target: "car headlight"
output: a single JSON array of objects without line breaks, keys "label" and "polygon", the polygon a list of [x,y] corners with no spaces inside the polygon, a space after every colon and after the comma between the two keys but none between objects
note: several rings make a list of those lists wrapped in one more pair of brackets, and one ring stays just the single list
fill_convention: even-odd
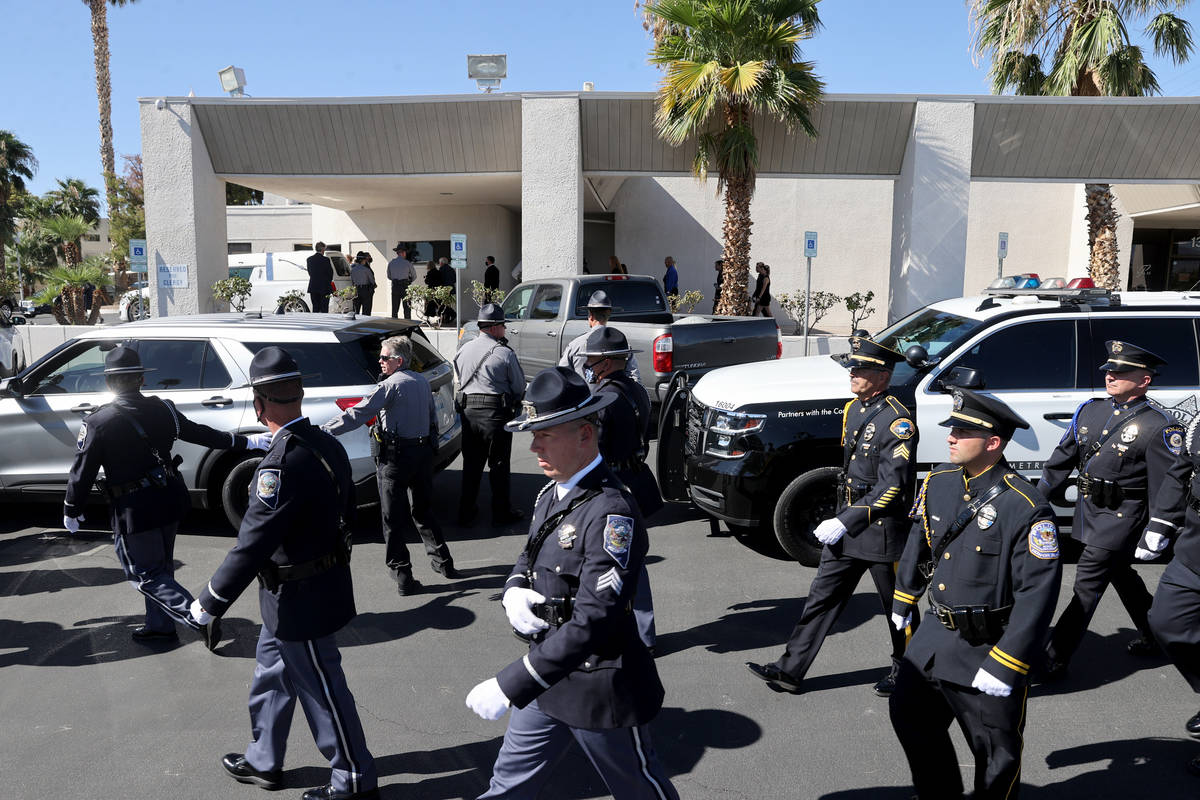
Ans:
[{"label": "car headlight", "polygon": [[744,456],[746,451],[740,444],[741,437],[748,433],[759,431],[763,426],[766,415],[740,412],[721,411],[716,412],[708,428],[705,450],[706,454],[727,458],[736,458]]}]

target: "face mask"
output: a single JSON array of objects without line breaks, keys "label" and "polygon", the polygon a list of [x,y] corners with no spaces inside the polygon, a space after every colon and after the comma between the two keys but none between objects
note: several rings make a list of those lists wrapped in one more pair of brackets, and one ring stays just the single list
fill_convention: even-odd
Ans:
[{"label": "face mask", "polygon": [[593,384],[597,382],[597,377],[592,367],[588,366],[585,366],[583,375],[586,383]]}]

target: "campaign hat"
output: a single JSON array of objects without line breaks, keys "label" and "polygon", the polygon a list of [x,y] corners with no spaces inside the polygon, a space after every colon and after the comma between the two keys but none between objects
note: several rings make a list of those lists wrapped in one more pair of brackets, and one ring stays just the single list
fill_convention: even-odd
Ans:
[{"label": "campaign hat", "polygon": [[119,345],[106,354],[103,374],[107,375],[128,374],[138,374],[156,370],[153,368],[145,368],[142,364],[140,357],[136,350],[124,345]]},{"label": "campaign hat", "polygon": [[617,399],[617,394],[607,392],[593,395],[586,382],[573,370],[559,365],[541,371],[529,385],[522,403],[522,413],[504,426],[510,431],[535,431],[559,425],[588,416],[606,407]]},{"label": "campaign hat", "polygon": [[586,339],[585,348],[581,355],[588,356],[616,356],[627,355],[643,351],[630,348],[626,336],[620,331],[610,326],[605,325],[594,328]]},{"label": "campaign hat", "polygon": [[479,327],[488,327],[507,322],[502,307],[495,303],[488,303],[483,305],[480,309],[476,320]]}]

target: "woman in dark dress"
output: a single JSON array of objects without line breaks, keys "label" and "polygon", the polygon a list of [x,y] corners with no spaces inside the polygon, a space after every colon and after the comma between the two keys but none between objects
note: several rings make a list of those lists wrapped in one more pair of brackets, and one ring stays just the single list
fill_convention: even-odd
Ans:
[{"label": "woman in dark dress", "polygon": [[762,262],[757,262],[756,267],[757,276],[755,289],[752,298],[753,305],[752,316],[756,316],[773,317],[770,308],[771,297],[770,290],[770,267]]}]

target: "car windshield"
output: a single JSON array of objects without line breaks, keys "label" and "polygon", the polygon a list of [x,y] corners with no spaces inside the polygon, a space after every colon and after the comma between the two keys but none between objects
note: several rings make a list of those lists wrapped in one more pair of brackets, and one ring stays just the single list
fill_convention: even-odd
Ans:
[{"label": "car windshield", "polygon": [[[874,338],[881,344],[900,353],[904,353],[910,347],[918,344],[925,348],[931,359],[949,352],[966,339],[983,323],[979,321],[951,313],[930,308],[926,308],[917,311],[881,332]],[[907,362],[900,362],[896,367],[891,381],[892,385],[906,385],[917,372]]]}]

